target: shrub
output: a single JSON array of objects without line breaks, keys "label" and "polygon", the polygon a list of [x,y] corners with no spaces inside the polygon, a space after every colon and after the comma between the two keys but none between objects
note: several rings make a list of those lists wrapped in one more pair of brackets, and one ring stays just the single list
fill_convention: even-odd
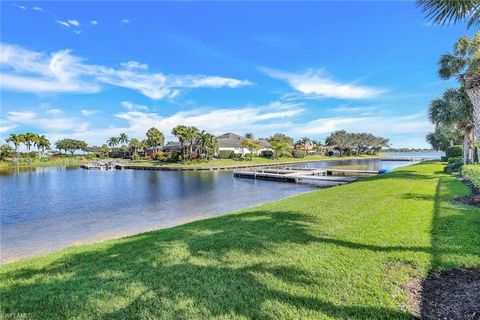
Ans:
[{"label": "shrub", "polygon": [[463,166],[462,170],[462,174],[464,178],[472,182],[475,187],[480,188],[480,164],[469,164],[471,165],[467,165]]},{"label": "shrub", "polygon": [[446,151],[446,156],[447,158],[456,157],[462,157],[463,153],[463,149],[462,146],[458,146],[452,146],[447,148]]},{"label": "shrub", "polygon": [[233,155],[233,159],[238,160],[242,160],[244,156],[242,155],[244,154],[239,153],[237,154],[235,154]]},{"label": "shrub", "polygon": [[450,159],[449,157],[447,163],[450,164],[455,164],[461,162],[463,163],[463,161],[461,157],[451,157]]},{"label": "shrub", "polygon": [[235,156],[235,154],[233,150],[219,150],[217,158],[218,157],[220,159],[233,159]]},{"label": "shrub", "polygon": [[261,151],[261,156],[267,158],[273,158],[274,156],[274,152],[270,150],[265,150]]},{"label": "shrub", "polygon": [[444,170],[447,173],[459,172],[461,169],[463,165],[463,160],[460,158],[458,157],[448,158],[448,163]]},{"label": "shrub", "polygon": [[134,153],[131,157],[131,160],[140,160],[141,158],[139,154],[138,153]]},{"label": "shrub", "polygon": [[163,161],[178,162],[183,160],[182,153],[181,151],[171,151],[165,156]]},{"label": "shrub", "polygon": [[292,156],[295,158],[304,158],[306,156],[306,152],[303,150],[293,150],[292,152]]}]

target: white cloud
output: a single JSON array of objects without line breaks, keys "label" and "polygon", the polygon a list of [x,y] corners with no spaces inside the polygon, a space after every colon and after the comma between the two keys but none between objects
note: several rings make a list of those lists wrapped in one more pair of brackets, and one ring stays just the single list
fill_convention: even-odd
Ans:
[{"label": "white cloud", "polygon": [[120,21],[122,22],[120,23],[125,24],[129,24],[131,21],[128,19],[124,19]]},{"label": "white cloud", "polygon": [[[158,128],[166,135],[167,141],[176,139],[170,133],[172,128],[179,124],[192,125],[215,134],[219,134],[231,131],[241,134],[252,131],[258,136],[270,134],[272,132],[286,130],[292,125],[290,120],[304,111],[298,104],[285,104],[277,102],[262,106],[252,106],[237,108],[222,108],[218,109],[200,108],[184,112],[178,112],[169,116],[164,116],[158,113],[150,111],[147,107],[124,101],[122,105],[126,111],[116,113],[113,117],[125,123],[123,125],[100,128],[90,128],[89,123],[70,117],[53,117],[45,118],[33,111],[12,111],[8,113],[7,119],[17,125],[27,125],[42,130],[46,130],[47,137],[53,141],[63,138],[77,138],[86,140],[89,144],[100,145],[104,143],[108,137],[117,135],[123,132],[132,137],[143,138],[147,129],[153,126]],[[82,110],[82,114],[86,113],[90,114],[89,110]]]},{"label": "white cloud", "polygon": [[147,64],[143,64],[137,61],[129,61],[120,64],[123,68],[131,70],[137,69],[140,70],[146,70],[148,69],[148,65]]},{"label": "white cloud", "polygon": [[68,20],[68,23],[71,25],[78,27],[80,26],[80,24],[77,20],[73,19],[69,19],[71,20]]},{"label": "white cloud", "polygon": [[33,7],[32,9],[35,11],[43,12],[44,10],[40,7]]},{"label": "white cloud", "polygon": [[154,73],[148,72],[148,66],[135,61],[125,62],[119,69],[103,66],[86,64],[79,58],[72,55],[71,50],[63,50],[49,54],[27,50],[17,46],[2,43],[2,51],[0,55],[0,67],[2,72],[1,87],[9,90],[39,93],[46,92],[74,92],[87,93],[98,92],[105,84],[137,90],[144,95],[153,99],[173,98],[178,95],[186,88],[218,88],[222,87],[235,88],[252,85],[249,81],[223,77],[203,75],[165,75],[161,73]]},{"label": "white cloud", "polygon": [[59,20],[55,20],[57,23],[63,26],[68,28],[69,26],[70,28],[70,24],[68,22]]},{"label": "white cloud", "polygon": [[46,111],[47,114],[56,115],[62,114],[63,112],[63,111],[57,108],[53,108],[55,109],[50,109]]},{"label": "white cloud", "polygon": [[309,97],[327,98],[346,99],[363,99],[376,97],[383,91],[377,88],[361,86],[349,83],[342,83],[334,80],[324,75],[321,71],[310,69],[303,73],[293,73],[276,70],[268,68],[259,68],[264,72],[271,77],[285,81],[295,90]]},{"label": "white cloud", "polygon": [[22,125],[26,125],[51,132],[62,132],[70,130],[77,130],[80,128],[87,129],[88,125],[86,122],[80,123],[77,119],[69,117],[43,117],[36,112],[32,111],[9,111],[7,116],[7,120],[17,125],[18,126]]},{"label": "white cloud", "polygon": [[97,110],[86,109],[82,109],[81,111],[82,115],[87,116],[88,116],[92,115],[98,112]]},{"label": "white cloud", "polygon": [[22,10],[26,10],[26,7],[21,5],[19,5],[18,8],[20,8]]},{"label": "white cloud", "polygon": [[80,34],[83,33],[79,30],[74,30],[72,31],[76,34]]},{"label": "white cloud", "polygon": [[98,25],[98,21],[96,20],[91,20],[90,23],[92,25]]},{"label": "white cloud", "polygon": [[425,133],[433,128],[426,118],[425,113],[419,113],[405,116],[365,116],[343,117],[320,118],[306,123],[296,129],[297,133],[308,135],[315,135],[326,134],[338,130],[344,129],[353,132],[370,132],[374,134],[387,136],[392,134]]}]

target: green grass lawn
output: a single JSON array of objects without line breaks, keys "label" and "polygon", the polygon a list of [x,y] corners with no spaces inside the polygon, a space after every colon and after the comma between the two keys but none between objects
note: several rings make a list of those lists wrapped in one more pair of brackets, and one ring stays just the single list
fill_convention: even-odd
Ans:
[{"label": "green grass lawn", "polygon": [[0,266],[0,291],[2,312],[4,318],[99,319],[208,319],[408,319],[412,317],[402,285],[413,277],[423,278],[431,271],[460,267],[480,268],[480,209],[458,204],[452,200],[455,196],[468,194],[468,189],[454,177],[442,173],[442,164],[436,162],[404,167],[393,172],[343,186],[315,191],[216,218],[204,220],[177,227],[101,243],[70,248],[46,256]]},{"label": "green grass lawn", "polygon": [[242,160],[228,159],[216,159],[202,162],[180,163],[164,163],[152,160],[142,160],[132,161],[126,164],[130,166],[149,167],[184,167],[188,168],[203,167],[241,166],[258,165],[271,165],[294,162],[317,161],[325,160],[360,159],[369,159],[378,157],[380,156],[376,156],[370,155],[366,156],[334,157],[330,156],[308,156],[304,158],[296,158],[290,157],[273,159],[262,157],[253,157],[252,162],[248,157]]}]

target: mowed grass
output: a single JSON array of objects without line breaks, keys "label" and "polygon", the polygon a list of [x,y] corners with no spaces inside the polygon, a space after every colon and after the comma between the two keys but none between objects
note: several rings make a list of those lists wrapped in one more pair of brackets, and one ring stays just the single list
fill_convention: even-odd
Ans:
[{"label": "mowed grass", "polygon": [[260,157],[253,157],[251,161],[248,157],[240,160],[234,159],[215,159],[208,161],[202,161],[186,163],[170,163],[151,160],[140,160],[132,161],[127,163],[128,166],[151,167],[167,167],[178,168],[182,167],[187,168],[210,167],[232,167],[258,165],[273,165],[285,163],[306,162],[329,160],[343,160],[366,159],[379,158],[379,155],[372,155],[350,156],[346,157],[326,156],[313,155],[302,158],[287,157],[275,159]]},{"label": "mowed grass", "polygon": [[196,222],[177,227],[101,243],[76,247],[42,257],[0,266],[0,290],[3,318],[65,319],[307,319],[408,319],[412,317],[402,285],[414,277],[423,278],[431,271],[459,267],[480,268],[480,209],[458,204],[452,200],[455,196],[468,194],[468,189],[453,176],[443,175],[441,163],[422,163],[348,185],[316,191],[219,217]]}]

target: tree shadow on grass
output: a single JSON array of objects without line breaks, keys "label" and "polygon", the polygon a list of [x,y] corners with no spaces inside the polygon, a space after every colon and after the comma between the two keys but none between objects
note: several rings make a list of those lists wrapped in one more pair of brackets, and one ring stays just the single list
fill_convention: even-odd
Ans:
[{"label": "tree shadow on grass", "polygon": [[[226,216],[197,222],[174,228],[152,232],[126,238],[113,244],[101,245],[95,249],[67,254],[43,267],[27,267],[0,274],[0,280],[4,283],[12,283],[2,288],[2,309],[6,317],[25,313],[35,319],[51,319],[79,317],[102,319],[153,318],[189,319],[193,318],[226,317],[276,319],[274,305],[279,304],[290,306],[293,317],[296,309],[309,310],[314,313],[348,319],[409,319],[409,314],[385,308],[366,306],[343,306],[312,296],[291,292],[285,286],[307,287],[321,284],[315,275],[287,264],[275,265],[264,262],[258,263],[246,261],[232,265],[226,256],[235,254],[254,258],[275,246],[288,243],[306,244],[326,241],[311,235],[305,227],[311,222],[308,216],[292,212],[279,212],[251,211],[246,213]],[[271,283],[282,283],[286,285],[280,286]]]},{"label": "tree shadow on grass", "polygon": [[431,235],[432,243],[432,262],[430,274],[422,281],[420,291],[422,297],[415,297],[421,300],[419,305],[421,317],[427,319],[480,319],[480,208],[464,207],[452,204],[453,197],[462,191],[462,187],[459,182],[450,178],[440,177],[436,189],[434,200],[434,208]]}]

